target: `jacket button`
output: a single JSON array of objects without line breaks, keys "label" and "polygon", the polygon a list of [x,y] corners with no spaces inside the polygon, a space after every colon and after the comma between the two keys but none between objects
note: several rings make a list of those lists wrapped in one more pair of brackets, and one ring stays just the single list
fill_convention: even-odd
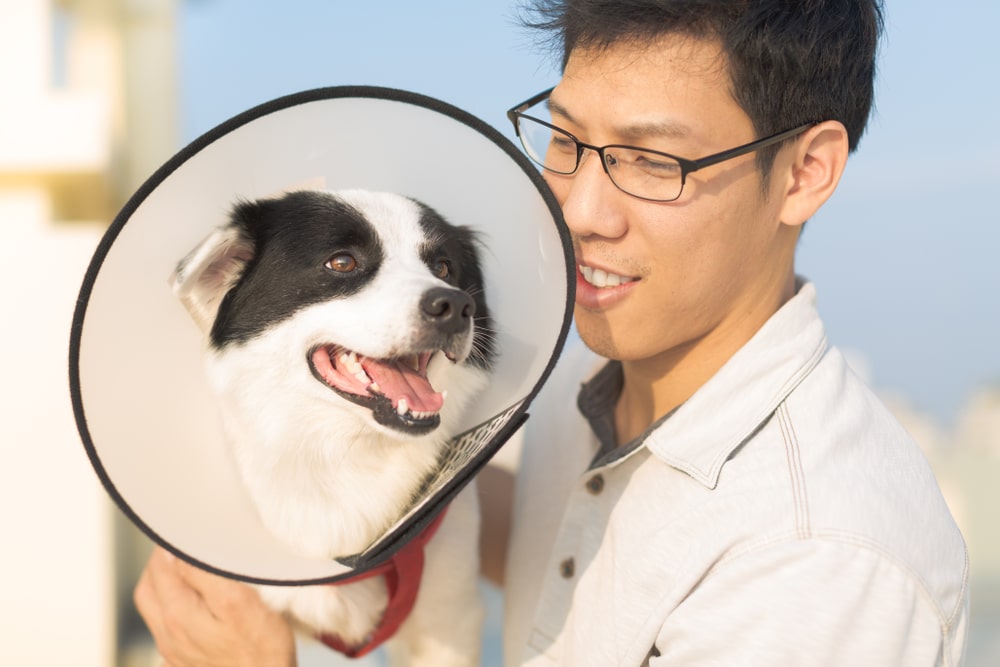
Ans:
[{"label": "jacket button", "polygon": [[573,557],[566,559],[560,563],[559,569],[562,577],[568,579],[573,577],[575,572],[575,563]]},{"label": "jacket button", "polygon": [[585,486],[589,493],[593,495],[598,495],[603,491],[604,485],[604,479],[602,475],[596,474],[588,479]]}]

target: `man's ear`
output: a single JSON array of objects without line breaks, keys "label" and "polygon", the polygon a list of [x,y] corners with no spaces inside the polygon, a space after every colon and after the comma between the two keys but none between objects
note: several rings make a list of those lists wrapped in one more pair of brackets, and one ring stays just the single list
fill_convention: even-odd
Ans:
[{"label": "man's ear", "polygon": [[233,219],[227,224],[217,228],[204,240],[179,262],[169,281],[172,290],[182,303],[202,331],[210,331],[223,298],[241,277],[247,265],[254,257],[254,243],[239,220],[238,213],[234,213]]},{"label": "man's ear", "polygon": [[779,220],[788,226],[800,226],[813,216],[835,191],[845,167],[849,151],[847,130],[839,121],[825,121],[807,130],[796,142],[784,170],[786,174],[784,200]]}]

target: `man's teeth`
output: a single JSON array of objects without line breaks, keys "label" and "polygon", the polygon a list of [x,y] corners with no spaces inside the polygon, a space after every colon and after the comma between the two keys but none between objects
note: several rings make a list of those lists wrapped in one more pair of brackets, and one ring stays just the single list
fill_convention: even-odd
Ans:
[{"label": "man's teeth", "polygon": [[585,280],[589,283],[599,288],[619,286],[624,283],[629,282],[629,278],[621,276],[617,274],[610,273],[600,269],[595,269],[588,266],[580,265],[579,268]]}]

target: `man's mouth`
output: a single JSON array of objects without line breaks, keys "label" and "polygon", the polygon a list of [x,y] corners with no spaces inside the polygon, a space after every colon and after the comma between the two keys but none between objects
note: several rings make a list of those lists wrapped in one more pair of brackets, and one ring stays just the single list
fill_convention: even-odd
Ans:
[{"label": "man's mouth", "polygon": [[595,287],[600,288],[617,287],[624,284],[638,280],[638,278],[629,276],[625,276],[613,273],[603,270],[580,264],[578,268],[585,281]]},{"label": "man's mouth", "polygon": [[371,410],[376,421],[390,427],[417,435],[433,431],[440,423],[440,413],[446,397],[445,393],[436,391],[428,380],[427,369],[431,359],[438,351],[425,351],[388,359],[377,359],[365,356],[334,344],[317,346],[309,354],[309,363],[314,376],[344,398]]}]

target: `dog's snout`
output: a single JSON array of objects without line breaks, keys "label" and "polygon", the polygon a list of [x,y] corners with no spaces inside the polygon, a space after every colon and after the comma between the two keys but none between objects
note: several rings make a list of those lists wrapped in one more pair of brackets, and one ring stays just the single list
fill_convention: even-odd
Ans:
[{"label": "dog's snout", "polygon": [[421,302],[422,312],[425,318],[442,332],[447,334],[458,333],[467,330],[471,319],[475,313],[475,304],[472,298],[466,293],[460,290],[442,287],[432,289],[425,293]]}]

